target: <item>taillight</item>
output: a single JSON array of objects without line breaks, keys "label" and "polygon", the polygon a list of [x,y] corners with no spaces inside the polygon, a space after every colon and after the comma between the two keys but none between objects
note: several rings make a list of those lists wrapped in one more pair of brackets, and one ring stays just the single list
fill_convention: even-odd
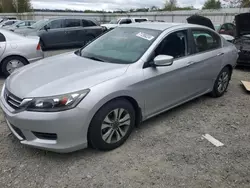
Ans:
[{"label": "taillight", "polygon": [[37,50],[39,50],[37,51],[41,50],[41,46],[39,42],[36,49]]}]

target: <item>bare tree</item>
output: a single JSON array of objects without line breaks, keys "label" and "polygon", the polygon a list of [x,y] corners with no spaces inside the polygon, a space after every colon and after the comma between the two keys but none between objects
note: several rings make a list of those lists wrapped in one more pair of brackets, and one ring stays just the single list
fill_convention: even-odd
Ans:
[{"label": "bare tree", "polygon": [[165,4],[164,10],[172,11],[176,9],[177,5],[177,0],[167,0]]}]

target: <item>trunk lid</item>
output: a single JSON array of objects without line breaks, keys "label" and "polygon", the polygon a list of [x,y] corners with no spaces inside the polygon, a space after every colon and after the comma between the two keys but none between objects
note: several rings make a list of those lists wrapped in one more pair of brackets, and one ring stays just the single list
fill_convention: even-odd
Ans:
[{"label": "trunk lid", "polygon": [[243,14],[239,14],[235,16],[236,32],[236,36],[239,37],[243,35],[245,35],[250,34],[250,13],[241,13]]},{"label": "trunk lid", "polygon": [[210,28],[214,30],[215,30],[214,26],[210,19],[199,15],[193,15],[187,18],[187,22],[191,24],[195,24],[205,26]]}]

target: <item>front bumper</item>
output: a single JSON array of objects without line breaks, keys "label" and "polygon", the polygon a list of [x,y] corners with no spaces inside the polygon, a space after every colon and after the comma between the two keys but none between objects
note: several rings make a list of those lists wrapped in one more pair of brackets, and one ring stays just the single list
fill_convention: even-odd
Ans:
[{"label": "front bumper", "polygon": [[22,144],[38,148],[61,153],[65,153],[72,152],[77,150],[82,149],[87,147],[87,134],[88,124],[85,124],[86,120],[88,116],[88,111],[84,112],[83,109],[77,108],[65,111],[59,112],[36,112],[22,111],[18,113],[13,112],[13,109],[7,104],[5,100],[1,95],[0,105],[4,113],[6,120],[8,126],[12,133],[19,139]]}]

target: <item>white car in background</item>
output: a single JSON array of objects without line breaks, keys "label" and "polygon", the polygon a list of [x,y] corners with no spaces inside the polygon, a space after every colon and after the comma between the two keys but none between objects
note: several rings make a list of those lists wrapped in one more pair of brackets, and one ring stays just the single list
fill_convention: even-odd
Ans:
[{"label": "white car in background", "polygon": [[106,27],[108,29],[112,29],[118,26],[119,25],[126,24],[135,23],[144,22],[148,21],[148,18],[137,18],[123,17],[125,18],[120,18],[112,20],[107,24],[103,24],[100,26]]}]

